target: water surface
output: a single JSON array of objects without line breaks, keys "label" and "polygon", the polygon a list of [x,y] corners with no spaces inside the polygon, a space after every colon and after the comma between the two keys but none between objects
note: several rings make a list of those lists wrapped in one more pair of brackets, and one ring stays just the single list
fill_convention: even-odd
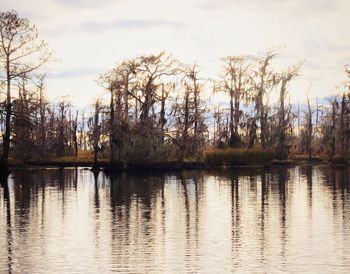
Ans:
[{"label": "water surface", "polygon": [[72,169],[25,170],[13,172],[0,191],[0,273],[95,273],[114,272],[151,273],[159,272],[174,273],[184,272],[213,273],[272,273],[276,272],[311,273],[350,273],[350,193],[349,170],[326,167],[305,167],[290,168],[230,170],[212,172],[196,171],[167,174],[130,175],[124,174],[109,177],[102,173],[95,177],[90,171],[78,168]]}]

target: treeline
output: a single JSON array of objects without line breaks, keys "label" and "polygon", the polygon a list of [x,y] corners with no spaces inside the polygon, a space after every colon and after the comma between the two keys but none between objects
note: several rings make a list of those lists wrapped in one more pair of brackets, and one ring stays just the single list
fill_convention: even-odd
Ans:
[{"label": "treeline", "polygon": [[[3,137],[2,164],[6,166],[9,156],[22,161],[46,159],[51,157],[76,156],[84,150],[93,152],[96,163],[99,157],[107,158],[114,164],[125,166],[129,163],[149,163],[200,158],[205,150],[234,148],[272,151],[279,159],[286,159],[290,153],[298,154],[319,155],[331,158],[338,154],[347,157],[350,138],[350,94],[332,97],[327,104],[314,106],[306,96],[303,108],[290,103],[289,85],[300,73],[301,63],[292,65],[282,70],[277,70],[274,65],[280,54],[276,51],[268,51],[264,54],[255,56],[229,56],[222,59],[221,68],[215,79],[206,79],[201,75],[200,66],[184,64],[167,53],[152,55],[142,55],[135,58],[122,61],[109,71],[98,77],[99,82],[108,96],[108,102],[101,99],[94,102],[92,111],[84,113],[77,111],[67,99],[55,103],[49,102],[45,96],[45,76],[38,74],[40,67],[48,61],[51,55],[45,42],[38,39],[37,30],[27,19],[19,17],[15,11],[0,13],[0,59],[2,66],[0,71],[2,98],[0,117],[0,124]],[[225,102],[220,107],[214,106],[210,98],[224,94]],[[350,72],[347,67],[346,74],[350,78]]]}]

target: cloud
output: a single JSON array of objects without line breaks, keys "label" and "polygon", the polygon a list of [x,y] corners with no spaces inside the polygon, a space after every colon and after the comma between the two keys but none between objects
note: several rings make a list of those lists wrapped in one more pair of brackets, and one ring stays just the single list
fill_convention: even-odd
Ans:
[{"label": "cloud", "polygon": [[311,11],[314,12],[335,10],[339,5],[342,0],[331,0],[333,1],[325,0],[266,0],[223,0],[219,1],[211,0],[204,1],[200,1],[197,6],[202,9],[215,10],[230,9],[234,7],[245,9],[249,9],[253,11],[258,10],[269,12],[269,11],[286,10],[290,12],[292,8],[293,9],[302,10],[309,12]]},{"label": "cloud", "polygon": [[73,21],[68,23],[64,22],[53,25],[44,26],[40,33],[45,35],[45,37],[52,38],[74,33],[98,33],[102,33],[110,31],[127,30],[145,30],[163,27],[174,29],[179,29],[188,26],[188,24],[183,22],[178,21],[164,20],[152,20],[130,19],[125,19],[123,20],[91,20]]},{"label": "cloud", "polygon": [[[221,65],[220,58],[227,55],[244,54],[255,54],[273,46],[287,45],[286,49],[278,60],[281,69],[301,60],[305,60],[301,74],[290,88],[294,98],[304,98],[304,92],[313,81],[311,95],[323,96],[331,93],[340,82],[344,80],[344,64],[350,63],[350,40],[347,29],[350,23],[348,12],[350,5],[348,0],[193,0],[150,0],[146,1],[134,0],[37,0],[33,1],[23,0],[0,0],[3,10],[16,9],[21,16],[27,17],[38,26],[40,38],[46,39],[62,63],[53,65],[48,86],[52,94],[61,92],[68,86],[77,89],[77,98],[84,96],[88,93],[99,92],[101,88],[93,83],[98,74],[112,67],[115,62],[141,54],[158,52],[162,50],[168,51],[183,62],[190,63],[197,60],[202,69],[203,77],[216,77]],[[78,94],[83,88],[86,92]],[[78,104],[83,102],[77,99]]]},{"label": "cloud", "polygon": [[74,78],[81,78],[89,76],[95,78],[101,73],[105,71],[106,69],[99,68],[95,67],[89,67],[91,68],[87,68],[67,69],[63,70],[65,71],[57,72],[49,72],[47,76],[50,79],[55,79]]},{"label": "cloud", "polygon": [[87,0],[89,1],[83,0],[53,0],[59,5],[71,8],[80,8],[78,9],[85,8],[97,8],[99,7],[104,8],[107,6],[114,4],[114,3],[122,1],[123,0],[102,0],[104,1],[98,0]]},{"label": "cloud", "polygon": [[178,28],[184,27],[186,25],[185,23],[166,20],[135,20],[129,19],[131,20],[121,20],[99,21],[84,21],[81,25],[82,30],[96,32],[107,31],[117,29],[141,29],[161,27]]}]

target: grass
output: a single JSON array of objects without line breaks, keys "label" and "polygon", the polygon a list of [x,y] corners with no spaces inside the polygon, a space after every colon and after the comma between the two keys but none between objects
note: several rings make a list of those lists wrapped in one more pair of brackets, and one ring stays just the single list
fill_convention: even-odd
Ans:
[{"label": "grass", "polygon": [[[308,156],[303,154],[291,154],[288,159],[282,161],[280,160],[275,160],[277,157],[276,153],[271,150],[264,151],[258,148],[250,149],[237,148],[239,149],[214,149],[205,151],[202,155],[196,156],[188,157],[181,163],[176,160],[159,163],[141,163],[135,164],[129,163],[128,168],[137,170],[138,169],[155,169],[159,170],[168,169],[177,169],[186,168],[184,169],[198,168],[226,166],[251,166],[274,165],[291,165],[306,162],[308,161]],[[12,159],[10,162],[11,166],[34,165],[49,165],[66,167],[64,166],[91,166],[93,163],[93,152],[79,151],[78,157],[74,156],[56,157],[52,156],[48,158],[41,159],[27,163],[19,162]],[[340,165],[349,164],[349,158],[339,155],[335,155],[331,164]],[[104,157],[99,157],[98,161],[103,166],[109,166],[109,159]],[[314,162],[321,162],[324,158],[319,156],[313,155],[312,160]]]},{"label": "grass", "polygon": [[242,149],[227,149],[223,150],[214,150],[205,152],[204,156],[204,160],[206,164],[214,166],[223,166],[246,165],[263,165],[268,163],[272,161],[276,156],[274,152],[270,151],[264,151],[256,149],[248,149],[250,150]]},{"label": "grass", "polygon": [[[89,151],[79,151],[78,156],[71,156],[57,157],[53,155],[43,158],[35,159],[28,162],[16,161],[18,160],[11,159],[9,163],[13,166],[32,165],[46,165],[69,166],[89,166],[93,164],[93,153]],[[102,164],[106,164],[110,161],[108,159],[102,158],[99,157],[98,162]]]},{"label": "grass", "polygon": [[[306,154],[292,154],[288,157],[293,161],[298,162],[305,162],[309,161],[309,156]],[[316,155],[312,155],[312,159],[310,159],[314,162],[320,162],[326,158],[323,156]]]},{"label": "grass", "polygon": [[[52,156],[41,160],[44,161],[49,162],[68,163],[78,163],[80,162],[93,163],[93,159],[94,155],[92,151],[83,151],[79,150],[78,152],[78,156],[68,156],[60,157]],[[108,160],[103,158],[99,155],[98,160],[100,162],[105,162]]]}]

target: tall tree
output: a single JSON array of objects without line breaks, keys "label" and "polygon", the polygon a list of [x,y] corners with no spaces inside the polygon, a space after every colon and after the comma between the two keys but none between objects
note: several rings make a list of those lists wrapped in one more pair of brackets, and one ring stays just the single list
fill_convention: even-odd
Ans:
[{"label": "tall tree", "polygon": [[181,87],[179,91],[179,95],[173,105],[173,110],[175,121],[176,138],[173,139],[174,143],[180,148],[179,159],[182,160],[187,156],[197,156],[203,147],[203,144],[205,140],[205,134],[207,130],[207,127],[204,122],[204,116],[205,108],[201,97],[202,85],[200,84],[199,71],[196,65],[191,66],[185,65],[182,70],[183,74],[184,74]]},{"label": "tall tree", "polygon": [[305,123],[304,127],[305,135],[305,143],[308,155],[308,158],[310,162],[312,159],[312,148],[313,130],[313,126],[312,119],[313,113],[309,97],[307,94],[307,109],[305,115]]},{"label": "tall tree", "polygon": [[218,84],[218,90],[222,91],[230,95],[230,111],[229,134],[230,134],[229,145],[235,147],[239,146],[241,142],[241,139],[238,132],[239,128],[240,120],[241,116],[241,111],[240,107],[243,99],[245,98],[247,94],[250,89],[250,73],[249,68],[251,67],[250,58],[246,56],[229,56],[222,59],[223,63],[224,63]]},{"label": "tall tree", "polygon": [[291,106],[286,106],[285,102],[288,94],[288,84],[293,78],[297,76],[299,70],[301,65],[299,64],[290,67],[285,71],[281,73],[280,78],[279,111],[278,109],[278,123],[276,131],[277,143],[276,151],[278,156],[282,159],[285,159],[288,155],[288,148],[287,131],[291,126],[292,121],[291,110]]},{"label": "tall tree", "polygon": [[61,157],[66,155],[67,140],[68,138],[66,131],[68,125],[67,118],[67,111],[68,113],[71,107],[71,103],[68,101],[63,97],[59,103],[58,106],[58,115],[56,120],[57,130],[57,137],[56,152],[56,156]]},{"label": "tall tree", "polygon": [[101,125],[100,118],[102,107],[101,103],[99,99],[97,99],[94,104],[94,108],[95,108],[93,117],[90,118],[88,122],[89,127],[91,131],[90,136],[91,134],[91,138],[94,156],[94,160],[93,169],[97,169],[98,167],[98,153],[101,149],[100,144],[99,146],[101,134]]},{"label": "tall tree", "polygon": [[269,142],[269,128],[268,119],[269,111],[268,100],[268,96],[271,91],[275,87],[279,80],[275,72],[271,68],[271,63],[277,55],[277,53],[273,51],[268,51],[266,54],[259,58],[257,62],[257,66],[254,72],[254,92],[252,98],[255,104],[255,108],[258,119],[260,123],[260,138],[262,149],[266,148]]},{"label": "tall tree", "polygon": [[12,96],[12,82],[17,80],[23,76],[28,74],[34,71],[47,62],[51,54],[51,53],[47,51],[47,46],[45,42],[38,39],[38,33],[35,25],[31,24],[27,18],[20,18],[15,10],[8,12],[0,12],[0,61],[3,68],[1,71],[1,78],[5,79],[6,87],[6,98],[5,113],[6,117],[5,126],[5,132],[3,136],[3,153],[1,157],[2,167],[4,170],[8,170],[8,161],[10,149],[11,127],[11,118],[13,101]]},{"label": "tall tree", "polygon": [[[161,97],[159,94],[161,91],[161,87],[163,82],[167,80],[163,78],[172,77],[178,73],[178,63],[175,59],[168,55],[164,52],[159,53],[161,54],[156,55],[140,56],[135,61],[139,64],[136,70],[137,75],[138,73],[139,85],[139,91],[141,95],[140,118],[141,124],[144,125],[150,122],[151,110],[155,103],[161,101]],[[135,97],[135,94],[132,95]]]}]

